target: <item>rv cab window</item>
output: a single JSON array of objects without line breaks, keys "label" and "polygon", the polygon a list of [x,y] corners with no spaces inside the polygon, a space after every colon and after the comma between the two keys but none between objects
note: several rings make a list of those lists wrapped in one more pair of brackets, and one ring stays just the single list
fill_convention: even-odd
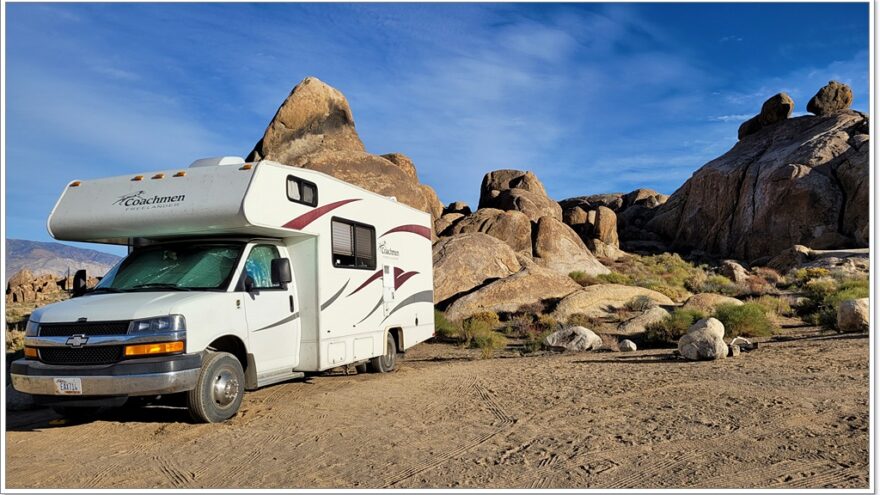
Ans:
[{"label": "rv cab window", "polygon": [[245,263],[245,272],[254,282],[254,288],[259,289],[267,289],[280,288],[280,284],[273,284],[271,277],[271,264],[272,260],[280,257],[277,248],[272,245],[256,245],[251,250]]},{"label": "rv cab window", "polygon": [[287,196],[290,201],[307,205],[313,207],[317,205],[317,187],[314,183],[289,175],[287,179]]},{"label": "rv cab window", "polygon": [[375,233],[374,227],[350,221],[334,218],[331,223],[331,237],[333,266],[341,268],[376,269]]}]

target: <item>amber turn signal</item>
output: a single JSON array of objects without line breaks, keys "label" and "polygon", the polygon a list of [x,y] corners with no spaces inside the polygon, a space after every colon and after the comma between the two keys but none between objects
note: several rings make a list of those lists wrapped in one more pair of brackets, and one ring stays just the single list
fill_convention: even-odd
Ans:
[{"label": "amber turn signal", "polygon": [[139,181],[143,180],[144,176],[142,175],[138,175],[134,177],[133,176],[132,181]]},{"label": "amber turn signal", "polygon": [[79,181],[72,181],[74,182],[70,183],[70,187],[76,187],[80,186],[81,182]]},{"label": "amber turn signal", "polygon": [[157,173],[151,178],[154,179],[163,179],[165,176],[165,174],[163,173]]},{"label": "amber turn signal", "polygon": [[253,164],[244,164],[241,168],[240,166],[240,170],[250,170],[253,166]]},{"label": "amber turn signal", "polygon": [[184,171],[179,171],[172,176],[175,177],[184,177],[186,174],[186,172]]},{"label": "amber turn signal", "polygon": [[33,347],[25,347],[24,350],[24,355],[29,358],[37,358],[38,356],[37,349]]},{"label": "amber turn signal", "polygon": [[175,341],[173,342],[169,342],[134,345],[125,346],[124,356],[136,356],[162,354],[177,352],[182,352],[184,349],[184,341]]}]

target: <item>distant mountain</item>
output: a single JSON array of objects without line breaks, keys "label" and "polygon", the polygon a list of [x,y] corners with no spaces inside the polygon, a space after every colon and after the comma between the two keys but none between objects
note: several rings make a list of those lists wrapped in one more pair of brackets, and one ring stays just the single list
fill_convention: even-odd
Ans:
[{"label": "distant mountain", "polygon": [[4,284],[20,270],[26,268],[35,274],[48,273],[63,275],[67,273],[69,268],[71,274],[80,269],[86,269],[90,276],[102,276],[119,261],[120,257],[95,250],[73,247],[53,242],[42,242],[14,239],[7,239],[5,255],[6,259],[6,271]]}]

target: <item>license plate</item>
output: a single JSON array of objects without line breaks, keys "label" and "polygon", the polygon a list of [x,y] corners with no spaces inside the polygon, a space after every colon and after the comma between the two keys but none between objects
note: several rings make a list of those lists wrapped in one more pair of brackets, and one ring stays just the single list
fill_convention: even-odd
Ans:
[{"label": "license plate", "polygon": [[55,387],[56,391],[56,395],[82,395],[82,383],[80,378],[54,378]]}]

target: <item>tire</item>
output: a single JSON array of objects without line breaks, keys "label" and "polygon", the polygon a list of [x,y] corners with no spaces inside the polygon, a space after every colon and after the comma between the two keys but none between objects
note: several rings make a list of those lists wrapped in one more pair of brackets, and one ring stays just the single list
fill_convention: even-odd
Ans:
[{"label": "tire", "polygon": [[356,365],[355,368],[358,374],[363,374],[368,372],[368,364],[366,363],[363,363]]},{"label": "tire", "polygon": [[84,407],[62,406],[52,406],[52,410],[66,419],[79,422],[90,421],[99,415],[106,408],[98,407]]},{"label": "tire", "polygon": [[382,355],[371,359],[369,363],[370,370],[375,373],[387,373],[395,370],[397,353],[396,348],[396,343],[394,337],[388,332],[386,340],[385,353]]},{"label": "tire", "polygon": [[243,398],[245,378],[241,363],[232,354],[224,352],[208,352],[202,364],[201,370],[195,388],[187,393],[187,406],[191,416],[195,421],[209,423],[222,422],[237,414]]}]

